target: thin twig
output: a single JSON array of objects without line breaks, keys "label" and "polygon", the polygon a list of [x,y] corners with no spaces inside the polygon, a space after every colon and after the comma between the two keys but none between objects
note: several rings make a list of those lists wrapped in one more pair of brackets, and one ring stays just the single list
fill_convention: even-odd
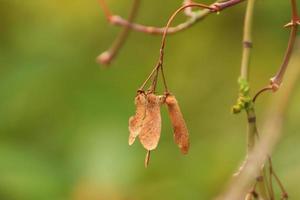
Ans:
[{"label": "thin twig", "polygon": [[[271,85],[274,91],[277,91],[279,88],[281,84],[290,60],[291,55],[294,48],[294,46],[297,34],[298,26],[298,24],[295,24],[291,26],[291,30],[289,40],[287,49],[284,57],[283,62],[280,67],[279,70],[275,76],[276,77],[271,78]],[[295,21],[294,23],[296,23]]]},{"label": "thin twig", "polygon": [[208,9],[211,13],[218,12],[228,7],[230,7],[239,3],[243,1],[244,0],[228,0],[230,1],[222,2],[218,2],[211,5],[207,5],[199,3],[195,3],[184,5],[179,8],[172,14],[167,23],[164,29],[161,45],[159,58],[158,63],[144,82],[140,88],[140,90],[142,90],[153,75],[156,70],[156,69],[161,68],[162,76],[165,89],[165,92],[168,93],[168,89],[164,74],[163,68],[164,52],[166,42],[166,38],[168,33],[169,27],[170,29],[171,24],[177,15],[182,11],[188,8],[195,7],[206,9]]},{"label": "thin twig", "polygon": [[[248,0],[244,23],[244,27],[243,46],[243,50],[241,66],[241,73],[240,77],[245,80],[248,81],[248,73],[249,69],[250,59],[252,44],[252,29],[253,17],[255,0]],[[254,109],[247,111],[248,125],[248,130],[249,128],[248,135],[248,152],[250,152],[254,146],[255,140],[255,133],[257,133],[256,123],[256,120],[248,120],[251,119],[256,119],[256,117]],[[253,128],[251,127],[254,126]]]},{"label": "thin twig", "polygon": [[173,13],[169,19],[165,27],[164,34],[163,32],[162,40],[161,44],[159,61],[163,80],[164,85],[165,89],[165,92],[168,93],[168,89],[164,74],[163,67],[164,56],[164,52],[168,30],[171,24],[175,18],[181,11],[187,9],[185,8],[197,7],[201,8],[208,9],[212,12],[219,11],[215,8],[204,4],[195,3],[191,3],[193,4],[184,5],[182,6]]},{"label": "thin twig", "polygon": [[272,176],[273,178],[272,174],[273,176],[273,166],[271,157],[269,156],[268,160],[269,162],[269,181],[271,192],[271,200],[274,200],[274,192],[273,185],[273,181]]},{"label": "thin twig", "polygon": [[151,155],[151,151],[147,151],[144,164],[145,166],[146,169],[149,165]]},{"label": "thin twig", "polygon": [[[246,163],[241,172],[229,185],[229,186],[222,195],[219,196],[218,200],[224,200],[243,199],[253,181],[253,177],[260,173],[262,165],[264,165],[272,151],[275,147],[279,140],[281,136],[282,132],[281,132],[285,114],[289,105],[290,100],[294,90],[296,83],[298,83],[300,76],[299,59],[295,60],[295,62],[292,62],[289,70],[286,75],[289,81],[284,85],[284,89],[274,101],[269,110],[269,114],[264,124],[264,128],[261,131],[265,133],[261,137],[258,143],[251,153],[250,153]],[[293,55],[299,55],[299,51]]]},{"label": "thin twig", "polygon": [[[165,27],[161,27],[149,26],[131,22],[117,15],[112,15],[111,12],[106,5],[104,0],[99,1],[103,2],[101,7],[106,14],[107,12],[106,16],[107,20],[113,25],[128,27],[136,31],[141,32],[148,34],[163,34],[165,29]],[[193,12],[193,15],[184,22],[168,29],[168,34],[173,34],[184,30],[187,29],[193,25],[197,22],[203,19],[211,13],[209,9],[205,9],[197,12]],[[246,1],[244,0],[229,0],[225,2],[222,1],[224,0],[218,0],[212,4],[210,5],[213,7],[218,7],[219,11],[224,9],[235,5],[241,2]],[[189,8],[188,6],[185,10]],[[187,5],[189,4],[185,4],[183,5]]]},{"label": "thin twig", "polygon": [[252,101],[255,103],[257,98],[263,93],[267,91],[269,91],[273,90],[272,86],[265,86],[267,87],[263,88],[254,95],[256,96],[254,96]]},{"label": "thin twig", "polygon": [[[106,4],[105,0],[99,0],[100,5],[109,23],[116,25],[125,27],[113,44],[110,49],[104,52],[97,57],[97,61],[101,64],[109,65],[116,56],[120,49],[123,45],[129,33],[129,29],[149,34],[164,34],[166,27],[160,27],[146,26],[141,24],[133,23],[133,20],[137,11],[138,0],[134,0],[133,7],[128,20],[125,19],[117,15],[113,15]],[[176,33],[189,28],[197,22],[203,19],[211,13],[212,13],[210,9],[204,9],[197,12],[193,12],[192,11],[193,15],[189,17],[186,21],[176,26],[168,28],[167,34],[171,34]],[[217,10],[222,10],[229,7],[233,6],[246,0],[230,0],[223,2],[223,0],[218,0],[210,6],[213,7]],[[192,7],[186,7],[186,9]]]},{"label": "thin twig", "polygon": [[171,24],[177,15],[179,13],[183,10],[190,7],[198,7],[211,10],[211,12],[215,12],[217,8],[208,6],[209,5],[195,3],[191,4],[185,5],[182,6],[173,13],[169,19],[165,27],[164,32],[162,38],[161,46],[160,51],[160,55],[158,61],[158,62],[147,78],[143,83],[139,90],[143,90],[148,81],[149,81],[157,69],[161,68],[164,86],[165,88],[165,92],[168,92],[168,89],[164,74],[162,67],[163,67],[164,50],[166,41],[166,37],[168,33],[168,30]]},{"label": "thin twig", "polygon": [[245,80],[248,80],[249,68],[251,53],[251,49],[253,45],[252,42],[252,31],[253,17],[255,0],[248,0],[246,13],[244,23],[244,27],[243,46],[243,51],[241,67],[241,78]]},{"label": "thin twig", "polygon": [[[287,47],[283,61],[277,72],[275,76],[270,79],[270,85],[265,88],[271,87],[274,92],[276,92],[280,87],[289,64],[291,56],[293,52],[297,35],[298,27],[300,24],[300,19],[298,14],[296,0],[291,0],[292,17],[291,22],[284,26],[287,27],[291,27],[290,35],[289,38],[288,47]],[[263,89],[258,92],[256,96],[258,96],[269,90]]]},{"label": "thin twig", "polygon": [[273,176],[274,177],[282,193],[283,198],[284,197],[287,197],[288,196],[286,191],[280,179],[276,173],[273,168],[272,160],[270,156],[268,159],[269,160],[270,176],[271,181]]},{"label": "thin twig", "polygon": [[110,18],[112,15],[105,1],[106,0],[99,0],[99,5],[100,3],[101,8],[103,11],[105,15],[109,22],[110,20]]},{"label": "thin twig", "polygon": [[139,89],[139,91],[143,91],[145,87],[148,82],[152,77],[157,70],[158,70],[160,66],[159,62],[156,66],[151,72],[143,83]]},{"label": "thin twig", "polygon": [[[184,14],[189,17],[193,17],[197,14],[196,13],[195,11],[194,13],[191,7],[189,8],[187,8],[184,10]],[[183,0],[183,1],[182,5],[186,5],[194,3],[194,1],[192,0]]]},{"label": "thin twig", "polygon": [[[130,27],[128,26],[124,26],[124,29],[123,29],[115,40],[110,48],[104,52],[100,54],[97,58],[97,60],[100,64],[109,65],[116,56],[124,44],[128,36],[130,31]],[[133,2],[131,10],[127,21],[131,23],[134,19],[137,13],[139,7],[140,1],[141,0],[133,0]],[[113,19],[113,18],[104,0],[99,0],[99,2],[106,16],[109,21]]]}]

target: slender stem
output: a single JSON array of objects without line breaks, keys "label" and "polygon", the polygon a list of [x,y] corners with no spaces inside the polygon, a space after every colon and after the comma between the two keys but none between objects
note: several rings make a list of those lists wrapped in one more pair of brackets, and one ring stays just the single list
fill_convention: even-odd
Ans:
[{"label": "slender stem", "polygon": [[228,7],[230,7],[237,4],[242,2],[246,0],[229,0],[227,1],[222,1],[215,4],[219,9],[220,10],[222,10]]},{"label": "slender stem", "polygon": [[160,58],[159,60],[163,62],[163,58],[165,45],[166,38],[168,31],[169,28],[171,24],[175,18],[178,14],[179,13],[183,10],[190,7],[195,7],[204,8],[208,9],[213,12],[213,11],[217,11],[216,9],[210,6],[203,4],[194,3],[192,4],[184,5],[182,6],[173,13],[169,19],[166,25],[163,33],[161,45],[160,52]]},{"label": "slender stem", "polygon": [[144,89],[147,83],[158,69],[160,66],[158,63],[156,66],[151,72],[143,83],[141,87],[139,89],[139,91],[145,90]]},{"label": "slender stem", "polygon": [[[164,31],[165,27],[157,27],[151,26],[135,23],[131,23],[127,20],[119,16],[114,15],[108,21],[112,24],[118,26],[127,26],[131,28],[131,29],[135,31],[153,35],[162,35]],[[195,16],[189,18],[184,22],[177,25],[169,28],[168,33],[169,34],[174,34],[187,29],[189,28],[197,22],[205,18],[210,13],[208,9],[203,10],[199,11],[195,14]]]},{"label": "slender stem", "polygon": [[[190,8],[186,8],[184,11],[184,14],[189,17],[193,17],[197,14],[196,13],[195,11],[194,13],[191,7]],[[193,0],[183,0],[183,1],[182,5],[186,5],[194,3]]]},{"label": "slender stem", "polygon": [[157,64],[151,72],[149,76],[147,78],[142,85],[139,90],[143,90],[148,81],[149,81],[155,72],[161,68],[164,83],[165,91],[166,92],[168,92],[168,88],[166,82],[164,74],[162,67],[163,64],[164,52],[166,37],[168,32],[168,28],[169,28],[172,22],[177,15],[179,13],[183,10],[190,7],[197,7],[209,9],[213,11],[215,11],[215,9],[208,6],[204,4],[198,4],[194,3],[192,4],[184,5],[182,6],[173,13],[169,19],[166,26],[165,27],[164,32],[162,38],[161,46],[160,50],[160,54],[159,59]]},{"label": "slender stem", "polygon": [[164,74],[164,70],[162,66],[161,68],[161,72],[164,86],[165,92],[167,95],[169,92],[167,85],[166,79]]},{"label": "slender stem", "polygon": [[149,165],[151,155],[151,151],[147,151],[144,164],[145,166],[146,169]]},{"label": "slender stem", "polygon": [[[282,125],[284,121],[286,112],[288,108],[292,95],[296,86],[300,79],[299,57],[300,49],[296,52],[295,52],[293,57],[295,60],[291,64],[290,69],[286,75],[288,80],[284,86],[284,90],[281,91],[273,102],[270,106],[269,113],[267,118],[262,129],[263,134],[260,138],[257,144],[250,155],[245,165],[239,174],[239,176],[235,177],[224,193],[219,196],[218,200],[225,200],[242,199],[244,194],[249,190],[249,185],[253,184],[253,176],[257,175],[261,169],[261,166],[265,163],[279,141],[282,134]],[[287,194],[283,194],[284,199],[287,199]]]},{"label": "slender stem", "polygon": [[276,181],[279,186],[282,193],[282,196],[286,198],[287,198],[288,195],[282,183],[277,174],[273,172],[272,174]]},{"label": "slender stem", "polygon": [[271,191],[270,190],[271,194],[271,200],[274,200],[274,192],[273,185],[273,181],[272,176],[273,178],[272,174],[273,176],[273,167],[271,158],[270,155],[268,159],[269,163],[269,183]]},{"label": "slender stem", "polygon": [[267,183],[267,181],[265,173],[265,168],[262,168],[260,174],[261,172],[261,181],[259,182],[258,183],[257,187],[258,193],[262,200],[270,200],[270,195],[269,191],[270,193]]},{"label": "slender stem", "polygon": [[[142,32],[148,34],[156,34],[160,35],[164,33],[165,27],[157,27],[140,24],[131,22],[121,17],[116,15],[112,15],[105,3],[104,0],[98,0],[102,2],[101,7],[105,13],[109,13],[106,16],[109,22],[114,25],[128,27],[135,31]],[[209,9],[206,9],[195,12],[194,11],[192,16],[191,16],[184,22],[168,29],[168,34],[172,34],[185,30],[189,28],[197,22],[203,19],[211,13]],[[218,0],[212,4],[210,5],[216,7],[220,10],[233,6],[239,3],[245,1],[243,0],[229,0],[225,2],[222,1],[224,0]]]},{"label": "slender stem", "polygon": [[154,93],[156,92],[156,88],[158,79],[159,72],[159,68],[157,68],[155,72],[155,75],[153,77],[152,83],[150,87],[150,91]]},{"label": "slender stem", "polygon": [[252,101],[255,103],[258,97],[263,93],[270,90],[273,90],[272,86],[268,85],[270,86],[267,86],[263,88],[254,95],[256,96],[254,96]]},{"label": "slender stem", "polygon": [[[241,73],[240,77],[245,80],[248,81],[248,74],[249,68],[252,43],[252,29],[253,17],[255,0],[248,0],[244,23],[244,27],[243,46],[243,52],[241,66]],[[248,126],[248,142],[247,140],[248,146],[248,153],[252,150],[255,144],[255,137],[257,133],[256,122],[256,117],[254,108],[247,110]]]},{"label": "slender stem", "polygon": [[[111,62],[116,56],[124,44],[128,36],[130,31],[130,27],[129,26],[125,26],[124,28],[115,40],[110,48],[106,51],[99,55],[97,59],[100,64],[102,64],[109,65]],[[128,18],[128,22],[132,22],[134,19],[137,13],[139,7],[140,1],[141,0],[133,0],[133,2],[131,10]],[[101,4],[103,9],[105,13],[105,14],[109,20],[113,18],[104,0],[99,0],[100,6]]]},{"label": "slender stem", "polygon": [[[297,35],[298,27],[300,23],[300,20],[297,9],[297,5],[296,0],[291,0],[292,17],[291,22],[286,25],[285,27],[291,27],[291,30],[289,38],[288,46],[284,56],[283,61],[277,72],[275,76],[270,79],[270,85],[272,88],[272,89],[274,92],[278,90],[282,82],[287,69],[290,61],[291,56],[293,52]],[[260,90],[258,93],[260,94],[269,90],[263,90],[265,91]]]},{"label": "slender stem", "polygon": [[256,117],[255,110],[253,109],[249,109],[248,111],[247,109],[248,124],[247,141],[247,149],[248,155],[252,151],[255,145],[256,137],[258,133],[257,130],[256,121]]},{"label": "slender stem", "polygon": [[105,1],[106,0],[100,0],[98,1],[107,19],[109,20],[112,15]]},{"label": "slender stem", "polygon": [[273,168],[273,165],[271,157],[269,156],[268,160],[269,162],[270,179],[271,181],[273,176],[274,177],[281,191],[283,196],[288,196],[286,191],[280,179],[276,173],[275,172]]},{"label": "slender stem", "polygon": [[297,8],[297,5],[296,0],[291,0],[292,13],[292,17],[294,21],[298,21],[299,19]]},{"label": "slender stem", "polygon": [[[241,66],[241,73],[240,78],[248,83],[249,75],[249,70],[251,54],[251,50],[253,45],[252,42],[252,31],[254,11],[255,0],[248,0],[247,5],[244,22],[243,41],[243,50]],[[247,119],[248,117],[247,148],[247,158],[253,150],[255,146],[256,142],[256,137],[258,137],[258,133],[256,123],[256,117],[254,105],[247,109],[246,108]],[[260,173],[260,177],[257,182],[257,189],[261,198],[267,200],[271,195],[271,191],[269,187],[268,188],[268,183],[266,177],[265,169],[263,168]]]},{"label": "slender stem", "polygon": [[298,27],[297,23],[296,25],[292,25],[287,49],[284,57],[283,62],[280,67],[278,71],[275,76],[276,77],[271,78],[271,84],[274,91],[278,90],[282,82],[291,57],[294,47],[297,34]]},{"label": "slender stem", "polygon": [[186,5],[184,5],[182,6],[173,13],[169,19],[166,25],[162,38],[162,40],[161,44],[159,62],[163,79],[164,86],[165,88],[165,92],[168,93],[168,89],[164,73],[163,67],[164,55],[164,51],[168,30],[171,24],[175,18],[181,11],[186,9],[187,8],[196,7],[209,9],[213,12],[217,10],[216,9],[204,4],[194,3]]},{"label": "slender stem", "polygon": [[243,45],[243,53],[241,67],[241,78],[245,79],[243,80],[248,80],[249,68],[252,44],[252,31],[253,17],[255,0],[248,0],[244,24],[244,28]]},{"label": "slender stem", "polygon": [[[121,17],[116,15],[112,15],[112,14],[107,5],[105,0],[99,0],[100,5],[107,19],[111,24],[116,25],[123,26],[125,27],[119,35],[111,47],[106,51],[101,54],[97,57],[97,61],[101,64],[109,65],[116,56],[123,45],[127,38],[129,33],[129,29],[146,33],[151,34],[164,34],[167,27],[159,27],[147,26],[135,23],[133,23],[133,20],[137,11],[139,0],[134,0],[133,7],[128,20],[124,19]],[[174,27],[168,27],[167,32],[169,34],[176,33],[183,30],[187,29],[193,25],[200,20],[203,19],[211,13],[212,13],[210,7],[197,12],[192,12],[192,15],[184,22]],[[215,3],[211,4],[211,8],[219,11],[237,4],[245,0],[230,0],[223,2],[223,0],[217,0]],[[187,6],[185,10],[192,7]],[[190,0],[186,1],[190,3]]]},{"label": "slender stem", "polygon": [[164,52],[166,42],[166,38],[168,33],[169,27],[170,29],[171,24],[177,15],[182,11],[188,8],[195,7],[203,8],[205,9],[209,9],[211,13],[212,12],[219,12],[219,11],[236,4],[241,2],[244,0],[228,0],[230,1],[222,2],[218,2],[211,5],[207,5],[199,3],[193,3],[185,5],[182,6],[175,11],[171,16],[168,21],[166,25],[163,33],[160,51],[160,55],[158,63],[162,73],[164,83],[165,91],[166,92],[168,93],[168,89],[164,74],[163,68]]},{"label": "slender stem", "polygon": [[263,185],[265,192],[266,190],[266,198],[270,199],[268,200],[273,200],[272,197],[273,194],[272,193],[273,188],[270,187],[273,185],[269,184],[267,173],[268,169],[267,171],[266,165],[264,165],[262,172],[264,179],[263,178],[264,183],[264,187]]},{"label": "slender stem", "polygon": [[218,12],[228,7],[230,7],[243,1],[245,0],[228,0],[230,1],[222,2],[217,2],[211,5],[207,5],[199,3],[195,3],[184,5],[182,6],[173,13],[169,19],[165,27],[162,38],[162,42],[160,52],[161,52],[160,57],[160,61],[162,61],[164,53],[164,49],[165,45],[166,37],[168,33],[168,31],[172,22],[177,15],[179,13],[187,8],[193,7],[197,7],[207,9],[209,9],[211,13]]}]

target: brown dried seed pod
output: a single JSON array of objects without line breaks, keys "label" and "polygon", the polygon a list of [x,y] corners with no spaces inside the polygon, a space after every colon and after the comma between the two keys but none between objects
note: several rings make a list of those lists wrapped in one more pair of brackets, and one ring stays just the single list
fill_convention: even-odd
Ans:
[{"label": "brown dried seed pod", "polygon": [[175,142],[181,150],[181,151],[183,154],[187,154],[189,149],[189,135],[188,130],[186,124],[175,96],[171,95],[168,95],[165,101],[167,105],[170,118],[172,123],[174,134],[174,138]]},{"label": "brown dried seed pod", "polygon": [[135,115],[129,118],[129,133],[130,131],[129,140],[129,145],[132,145],[139,134],[141,130],[143,120],[145,116],[146,108],[146,102],[147,104],[146,98],[144,93],[139,93],[136,97],[135,99],[136,111]]},{"label": "brown dried seed pod", "polygon": [[161,123],[160,102],[160,98],[152,93],[151,93],[147,95],[147,101],[145,118],[144,118],[141,130],[139,136],[140,141],[144,147],[144,148],[148,150],[148,151],[153,150],[157,147],[160,137],[161,131]]}]

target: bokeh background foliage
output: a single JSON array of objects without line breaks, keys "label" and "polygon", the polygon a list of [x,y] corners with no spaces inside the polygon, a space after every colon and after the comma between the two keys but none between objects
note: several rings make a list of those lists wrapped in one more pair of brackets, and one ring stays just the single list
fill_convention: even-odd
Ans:
[{"label": "bokeh background foliage", "polygon": [[[243,14],[246,5],[242,4],[210,17],[186,31],[168,38],[165,63],[167,78],[171,89],[179,100],[191,134],[191,150],[188,156],[182,156],[173,141],[170,123],[163,108],[163,129],[159,148],[154,152],[149,169],[144,170],[143,161],[145,152],[138,142],[130,149],[127,144],[128,133],[127,128],[128,117],[134,113],[133,99],[136,90],[156,62],[159,51],[160,37],[149,36],[133,32],[121,53],[110,69],[105,70],[96,64],[95,57],[108,47],[120,29],[107,24],[96,1],[62,0],[0,0],[0,196],[1,200],[96,200],[132,199],[153,200],[212,199],[224,186],[243,158],[245,151],[245,115],[236,116],[230,115],[230,107],[235,101],[237,93],[237,79],[239,72]],[[281,28],[290,18],[289,2],[269,0],[256,2],[254,45],[251,75],[252,92],[256,90],[267,83],[268,78],[273,74],[280,63],[285,49],[289,32]],[[283,139],[274,153],[274,165],[285,183],[292,199],[300,199],[299,184],[300,176],[299,111],[300,88],[295,93],[286,120]],[[166,0],[162,1],[143,1],[138,20],[147,24],[164,25],[169,15],[181,4],[180,0]],[[117,1],[110,0],[109,5],[115,13],[126,16],[131,0]],[[266,94],[257,104],[259,124],[263,124],[263,114],[272,96]]]}]

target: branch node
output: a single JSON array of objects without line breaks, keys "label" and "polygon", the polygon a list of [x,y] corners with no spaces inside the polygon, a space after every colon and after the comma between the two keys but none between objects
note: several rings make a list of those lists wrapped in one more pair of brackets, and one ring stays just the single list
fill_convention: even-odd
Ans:
[{"label": "branch node", "polygon": [[113,25],[122,25],[124,23],[121,17],[117,15],[112,15],[108,17],[109,24],[110,23]]},{"label": "branch node", "polygon": [[277,77],[274,77],[270,79],[270,86],[273,91],[274,92],[275,92],[280,88],[280,84],[278,84],[278,82],[276,78]]},{"label": "branch node", "polygon": [[248,123],[255,123],[256,121],[256,117],[249,117],[248,119]]},{"label": "branch node", "polygon": [[97,60],[96,58],[97,63],[104,65],[109,65],[111,62],[113,58],[113,55],[109,52],[111,51],[106,51],[102,53],[97,57]]},{"label": "branch node", "polygon": [[244,41],[243,44],[245,48],[253,48],[253,43],[250,41]]},{"label": "branch node", "polygon": [[300,25],[300,19],[299,18],[293,19],[291,19],[293,20],[285,25],[284,24],[284,28],[296,27],[296,26]]},{"label": "branch node", "polygon": [[282,195],[281,199],[283,200],[287,200],[289,197],[287,193],[285,191]]},{"label": "branch node", "polygon": [[210,6],[211,8],[211,12],[216,12],[218,15],[222,9],[223,9],[220,4],[221,3],[215,3]]}]

